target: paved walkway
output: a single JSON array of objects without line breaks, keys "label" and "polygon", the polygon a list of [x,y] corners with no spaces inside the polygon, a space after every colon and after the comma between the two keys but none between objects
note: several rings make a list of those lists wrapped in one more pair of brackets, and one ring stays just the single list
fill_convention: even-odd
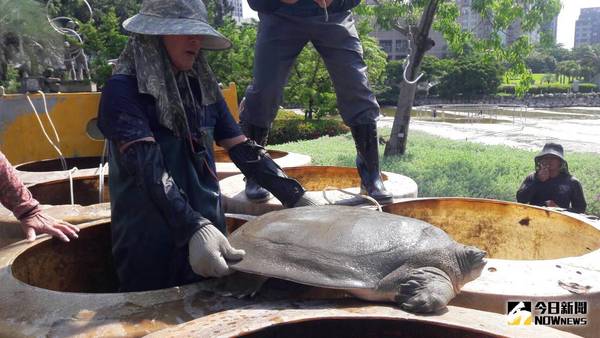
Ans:
[{"label": "paved walkway", "polygon": [[[539,150],[547,142],[551,141],[561,143],[568,152],[585,152],[600,153],[600,114],[597,119],[579,118],[577,113],[561,113],[570,118],[566,119],[528,118],[524,121],[500,123],[454,123],[440,122],[412,119],[409,128],[454,140],[464,140],[487,144],[495,144],[531,150]],[[393,117],[382,117],[378,123],[379,128],[391,128],[393,123]],[[549,112],[556,116],[557,112],[553,111]],[[538,115],[543,111],[535,111]],[[600,113],[600,107],[596,108]]]}]

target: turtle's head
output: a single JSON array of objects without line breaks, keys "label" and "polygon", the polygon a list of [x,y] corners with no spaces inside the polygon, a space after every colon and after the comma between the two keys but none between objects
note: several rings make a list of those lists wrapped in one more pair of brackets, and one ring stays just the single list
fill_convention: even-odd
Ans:
[{"label": "turtle's head", "polygon": [[461,272],[463,279],[461,284],[465,284],[479,277],[483,269],[487,262],[485,259],[486,252],[477,248],[473,246],[465,246],[457,250],[457,259]]}]

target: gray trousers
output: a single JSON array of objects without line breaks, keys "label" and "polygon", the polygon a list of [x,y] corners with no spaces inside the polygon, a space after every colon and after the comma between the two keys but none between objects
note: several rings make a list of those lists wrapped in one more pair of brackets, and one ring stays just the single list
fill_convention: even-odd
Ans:
[{"label": "gray trousers", "polygon": [[324,16],[306,17],[297,17],[288,15],[259,13],[260,20],[255,51],[253,81],[246,90],[244,107],[240,114],[241,122],[263,128],[270,128],[283,97],[283,88],[287,82],[291,68],[295,60],[306,44],[310,41],[323,59],[334,85],[337,98],[337,106],[346,125],[351,126],[374,123],[379,114],[379,106],[374,95],[369,86],[362,48],[351,11],[330,14],[328,23],[324,21]]}]

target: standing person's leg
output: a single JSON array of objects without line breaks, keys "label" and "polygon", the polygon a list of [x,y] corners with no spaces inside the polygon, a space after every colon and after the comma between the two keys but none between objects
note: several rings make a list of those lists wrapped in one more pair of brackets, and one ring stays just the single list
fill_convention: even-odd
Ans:
[{"label": "standing person's leg", "polygon": [[350,12],[333,14],[328,22],[315,21],[311,27],[312,43],[323,58],[332,79],[336,92],[338,108],[344,121],[351,129],[357,151],[356,165],[361,179],[361,191],[381,202],[389,202],[394,197],[386,190],[381,177],[379,163],[378,144],[376,120],[379,115],[379,106],[368,82],[366,65],[363,58],[362,47],[354,24],[354,20]]},{"label": "standing person's leg", "polygon": [[[256,45],[253,74],[253,81],[246,90],[245,97],[240,106],[240,119],[242,130],[246,136],[262,146],[266,147],[269,130],[282,100],[284,86],[286,82],[292,65],[296,58],[308,41],[308,37],[297,22],[292,22],[281,16],[268,14],[260,14],[260,20]],[[254,180],[247,178],[245,192],[248,199],[256,201],[263,201],[270,198],[270,193],[265,189],[259,186]]]}]

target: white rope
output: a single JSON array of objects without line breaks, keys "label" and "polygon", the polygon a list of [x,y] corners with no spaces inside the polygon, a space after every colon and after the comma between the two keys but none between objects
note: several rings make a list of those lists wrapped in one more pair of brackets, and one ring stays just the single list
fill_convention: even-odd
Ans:
[{"label": "white rope", "polygon": [[74,196],[73,177],[73,173],[79,169],[77,167],[73,167],[72,169],[68,171],[69,177],[70,196],[71,205],[74,205]]},{"label": "white rope", "polygon": [[337,191],[356,197],[363,198],[369,201],[374,204],[379,212],[382,212],[382,208],[379,202],[373,198],[369,196],[350,192],[336,187],[328,186],[322,190],[322,191],[324,199],[330,204],[336,204],[327,197],[326,192],[329,191]]},{"label": "white rope", "polygon": [[[72,18],[61,16],[53,18],[50,18],[49,10],[49,6],[52,2],[52,0],[47,1],[45,8],[46,10],[46,17],[52,28],[59,33],[65,35],[63,31],[64,27],[59,27],[53,22],[61,19],[65,19],[73,21]],[[90,16],[86,22],[89,22],[93,17],[93,11],[91,6],[87,0],[83,0],[86,6]]]},{"label": "white rope", "polygon": [[[67,164],[65,159],[59,147],[52,141],[45,128],[39,116],[36,108],[28,94],[25,94],[27,99],[33,110],[35,116],[41,128],[44,135],[50,144],[56,151],[59,155],[59,159],[60,159],[63,170],[68,170]],[[46,112],[46,116],[47,114],[49,120],[52,121],[51,120],[47,111]],[[47,108],[45,102],[45,96],[44,98],[44,103],[46,110]],[[55,132],[56,133],[56,129]]]},{"label": "white rope", "polygon": [[54,132],[57,143],[60,143],[60,139],[59,136],[48,111],[47,102],[44,92],[40,90],[36,91],[42,96],[42,98],[44,106],[44,111],[49,122]]},{"label": "white rope", "polygon": [[[50,18],[49,7],[53,0],[49,0],[46,4],[45,11],[46,9],[46,17],[48,22],[52,28],[54,30],[60,34],[65,36],[70,35],[75,37],[79,42],[81,46],[83,45],[83,41],[80,34],[74,30],[66,27],[61,27],[55,23],[61,20],[65,20],[75,22],[71,17],[61,16]],[[89,17],[86,22],[92,21],[93,16],[93,11],[91,6],[87,0],[83,0],[89,13]],[[71,54],[71,58],[64,58],[64,61],[69,61],[73,62],[83,51],[82,47],[80,47],[75,54]]]},{"label": "white rope", "polygon": [[104,181],[105,171],[108,165],[108,163],[104,163],[103,165],[102,162],[99,166],[99,203],[103,203],[104,202],[103,198],[104,186]]}]

